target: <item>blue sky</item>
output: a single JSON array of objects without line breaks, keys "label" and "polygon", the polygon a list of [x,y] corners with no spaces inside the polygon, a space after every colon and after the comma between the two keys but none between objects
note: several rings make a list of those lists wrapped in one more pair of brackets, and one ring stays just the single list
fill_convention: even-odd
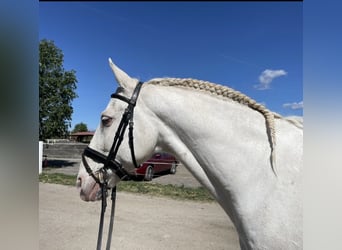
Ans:
[{"label": "blue sky", "polygon": [[87,124],[89,130],[95,130],[99,122],[100,114],[107,105],[111,93],[115,91],[117,85],[111,70],[108,65],[108,57],[111,57],[116,64],[130,75],[144,81],[157,77],[189,77],[229,86],[246,94],[270,109],[283,115],[303,115],[302,38],[302,2],[92,2],[39,2],[39,39],[45,38],[53,41],[64,52],[64,69],[69,70],[74,69],[78,80],[76,93],[80,96],[73,101],[72,129],[75,124],[82,122]]}]

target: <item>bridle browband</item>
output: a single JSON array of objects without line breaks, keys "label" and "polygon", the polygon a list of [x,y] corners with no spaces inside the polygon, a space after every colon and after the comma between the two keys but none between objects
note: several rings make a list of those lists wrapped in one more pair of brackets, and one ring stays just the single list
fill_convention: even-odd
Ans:
[{"label": "bridle browband", "polygon": [[[134,125],[133,120],[134,110],[143,82],[138,82],[130,99],[117,93],[113,93],[110,97],[126,102],[128,105],[123,115],[115,135],[113,143],[107,156],[89,147],[86,147],[82,155],[82,161],[86,170],[89,174],[101,187],[101,200],[102,200],[100,221],[97,245],[97,250],[101,249],[103,227],[104,215],[107,203],[106,201],[108,188],[107,177],[108,177],[107,170],[110,169],[114,173],[122,180],[134,180],[136,179],[135,175],[130,174],[122,165],[122,164],[115,159],[125,133],[127,127],[129,124],[129,145],[133,164],[137,169],[138,167],[135,156],[133,137],[133,127]],[[109,228],[106,249],[109,250],[111,241],[114,218],[116,191],[116,186],[112,188],[112,196],[111,194],[112,205]],[[90,158],[94,161],[103,164],[103,167],[95,171],[92,170],[87,162],[86,157]]]}]

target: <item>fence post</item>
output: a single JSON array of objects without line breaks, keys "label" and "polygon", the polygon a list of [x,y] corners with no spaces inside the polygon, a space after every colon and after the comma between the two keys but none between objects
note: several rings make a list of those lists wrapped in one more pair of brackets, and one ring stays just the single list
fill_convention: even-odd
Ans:
[{"label": "fence post", "polygon": [[43,173],[42,172],[42,168],[43,156],[43,141],[39,141],[39,174]]}]

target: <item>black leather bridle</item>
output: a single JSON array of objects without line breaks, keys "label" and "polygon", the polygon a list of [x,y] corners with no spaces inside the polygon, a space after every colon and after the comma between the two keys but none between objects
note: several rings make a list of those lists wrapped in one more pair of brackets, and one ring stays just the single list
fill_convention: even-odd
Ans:
[{"label": "black leather bridle", "polygon": [[[143,82],[138,82],[130,99],[117,93],[113,93],[110,97],[126,102],[128,105],[123,115],[115,135],[114,140],[108,155],[105,155],[89,147],[85,149],[82,155],[82,161],[86,170],[101,187],[101,200],[102,200],[100,221],[97,245],[97,250],[101,249],[103,227],[104,215],[107,203],[106,201],[108,188],[107,178],[108,176],[107,170],[110,169],[114,173],[122,180],[134,180],[136,177],[128,172],[122,165],[121,163],[116,160],[116,156],[124,136],[127,127],[129,124],[129,144],[133,165],[137,168],[138,166],[135,158],[133,136],[133,127],[134,125],[133,120],[134,110]],[[111,201],[112,199],[112,205],[109,228],[106,249],[110,249],[110,246],[112,233],[114,218],[116,191],[116,186],[112,188]],[[94,161],[103,164],[103,167],[95,171],[92,170],[87,162],[86,157],[90,158]]]}]

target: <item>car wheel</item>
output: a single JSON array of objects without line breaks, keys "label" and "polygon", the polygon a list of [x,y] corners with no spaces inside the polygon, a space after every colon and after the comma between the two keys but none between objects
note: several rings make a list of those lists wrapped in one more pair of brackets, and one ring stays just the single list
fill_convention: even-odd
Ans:
[{"label": "car wheel", "polygon": [[154,173],[153,166],[151,165],[149,165],[146,169],[144,180],[147,181],[151,181],[153,178]]},{"label": "car wheel", "polygon": [[177,170],[177,166],[176,162],[173,162],[171,167],[170,170],[170,174],[175,174]]}]

